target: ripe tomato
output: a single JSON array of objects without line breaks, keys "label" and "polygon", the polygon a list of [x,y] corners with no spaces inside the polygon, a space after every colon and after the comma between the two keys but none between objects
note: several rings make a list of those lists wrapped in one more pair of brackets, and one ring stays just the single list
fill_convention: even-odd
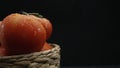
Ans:
[{"label": "ripe tomato", "polygon": [[4,48],[0,46],[0,56],[5,56],[6,55],[5,48]]},{"label": "ripe tomato", "polygon": [[42,51],[52,49],[52,46],[46,42],[45,42],[43,47],[42,50]]},{"label": "ripe tomato", "polygon": [[[0,31],[0,48],[1,46],[1,29]],[[2,20],[1,22],[0,20],[0,28],[1,26]]]},{"label": "ripe tomato", "polygon": [[44,27],[46,30],[46,37],[47,39],[51,36],[52,32],[52,25],[48,19],[44,18],[40,18],[42,22],[41,22]]},{"label": "ripe tomato", "polygon": [[33,15],[30,16],[38,20],[38,22],[39,20],[41,24],[42,24],[46,31],[46,40],[51,36],[52,32],[52,25],[50,21],[46,18],[37,17]]},{"label": "ripe tomato", "polygon": [[32,18],[31,15],[24,15],[16,13],[8,15],[6,18],[4,18],[1,24],[0,30],[1,40],[1,44],[4,48],[5,47],[6,50],[8,55],[20,54],[29,53],[33,52],[40,51],[43,46],[44,42],[45,44],[46,38],[46,31],[44,27],[36,18]]}]

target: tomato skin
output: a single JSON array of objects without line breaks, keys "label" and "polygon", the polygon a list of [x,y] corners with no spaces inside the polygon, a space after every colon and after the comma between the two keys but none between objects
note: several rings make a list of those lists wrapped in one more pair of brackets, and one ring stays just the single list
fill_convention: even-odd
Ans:
[{"label": "tomato skin", "polygon": [[46,40],[46,31],[42,24],[37,19],[33,18],[29,15],[24,15],[16,13],[15,13],[13,14],[12,14],[8,16],[5,18],[4,19],[2,22],[0,29],[1,41],[1,45],[5,47],[7,54],[7,55],[11,55],[24,54],[34,52],[41,51],[42,48]]},{"label": "tomato skin", "polygon": [[45,18],[41,18],[42,20],[41,21],[43,22],[41,22],[44,27],[46,31],[46,36],[47,34],[46,38],[49,39],[52,33],[52,29],[53,31],[52,26],[52,25],[50,21],[49,20]]},{"label": "tomato skin", "polygon": [[[1,28],[1,23],[2,23],[0,20],[0,26]],[[1,40],[0,42],[0,48],[1,46]],[[1,34],[0,36],[1,38]]]},{"label": "tomato skin", "polygon": [[46,31],[46,40],[49,39],[52,33],[53,28],[52,27],[52,23],[46,18],[37,17],[33,15],[30,15],[31,17],[36,19],[42,24]]},{"label": "tomato skin", "polygon": [[[0,47],[1,45],[1,28],[0,30]],[[2,20],[1,22],[0,20],[0,28],[1,26]]]},{"label": "tomato skin", "polygon": [[5,50],[6,52],[5,48],[4,48],[0,46],[0,56],[6,56],[6,53]]},{"label": "tomato skin", "polygon": [[52,46],[46,42],[45,42],[43,47],[42,50],[43,51],[47,50],[52,49]]}]

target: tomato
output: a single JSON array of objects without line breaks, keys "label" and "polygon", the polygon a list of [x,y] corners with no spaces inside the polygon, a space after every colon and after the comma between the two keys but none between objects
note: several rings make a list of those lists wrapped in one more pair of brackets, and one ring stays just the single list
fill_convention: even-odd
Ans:
[{"label": "tomato", "polygon": [[44,27],[40,22],[41,21],[36,20],[38,19],[36,18],[31,17],[31,15],[24,15],[16,13],[14,13],[9,15],[5,18],[4,18],[1,24],[0,31],[1,39],[0,37],[1,41],[1,45],[6,49],[8,55],[21,54],[34,52],[38,51],[42,51],[41,50],[46,40],[46,31]]},{"label": "tomato", "polygon": [[[0,21],[0,27],[1,27],[1,23],[2,23],[2,21]],[[0,46],[1,46],[1,42],[0,42]],[[0,36],[1,37],[1,35]],[[0,33],[1,34],[1,33]]]},{"label": "tomato", "polygon": [[6,56],[5,48],[4,48],[0,46],[0,56]]},{"label": "tomato", "polygon": [[52,25],[48,19],[44,18],[40,18],[42,22],[41,22],[44,27],[46,30],[46,37],[47,39],[51,36],[52,32]]},{"label": "tomato", "polygon": [[46,39],[49,39],[50,35],[51,36],[53,28],[52,30],[52,23],[46,18],[37,17],[33,15],[30,16],[38,20],[38,22],[39,20],[41,24],[42,24],[46,31]]},{"label": "tomato", "polygon": [[42,51],[52,49],[52,46],[46,42],[45,42],[43,47],[42,50]]}]

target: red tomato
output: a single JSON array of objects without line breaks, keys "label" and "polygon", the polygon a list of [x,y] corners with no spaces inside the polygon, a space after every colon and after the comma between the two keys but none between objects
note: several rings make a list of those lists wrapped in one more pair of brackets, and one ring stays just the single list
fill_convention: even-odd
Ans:
[{"label": "red tomato", "polygon": [[42,50],[42,51],[52,49],[52,46],[46,42],[45,42],[43,47]]},{"label": "red tomato", "polygon": [[5,56],[6,55],[5,48],[4,48],[0,46],[0,56]]},{"label": "red tomato", "polygon": [[40,51],[44,44],[46,40],[46,31],[42,24],[35,18],[32,18],[31,15],[24,15],[16,13],[8,15],[5,19],[4,17],[4,21],[3,19],[0,29],[1,40],[1,44],[4,48],[5,47],[6,50],[8,55],[20,54],[29,53],[33,52]]},{"label": "red tomato", "polygon": [[[2,20],[1,22],[0,20],[0,28],[1,26]],[[0,47],[1,45],[1,40],[0,42]],[[1,34],[0,36],[1,38]]]},{"label": "red tomato", "polygon": [[30,16],[38,20],[38,22],[39,20],[41,24],[42,24],[46,31],[46,39],[47,39],[51,36],[52,32],[52,25],[50,21],[48,19],[44,18],[38,17],[32,15]]},{"label": "red tomato", "polygon": [[45,18],[41,18],[41,21],[43,22],[41,22],[44,27],[46,30],[46,37],[47,39],[51,36],[52,32],[52,25],[49,20]]}]

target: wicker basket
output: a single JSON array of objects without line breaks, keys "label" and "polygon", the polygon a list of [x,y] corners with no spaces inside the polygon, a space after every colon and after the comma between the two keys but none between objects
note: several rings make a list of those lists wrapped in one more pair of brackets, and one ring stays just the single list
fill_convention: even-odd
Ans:
[{"label": "wicker basket", "polygon": [[52,49],[44,51],[27,54],[21,55],[8,56],[0,57],[0,68],[59,68],[60,66],[60,49],[59,45],[55,44],[50,44],[54,47]]}]

